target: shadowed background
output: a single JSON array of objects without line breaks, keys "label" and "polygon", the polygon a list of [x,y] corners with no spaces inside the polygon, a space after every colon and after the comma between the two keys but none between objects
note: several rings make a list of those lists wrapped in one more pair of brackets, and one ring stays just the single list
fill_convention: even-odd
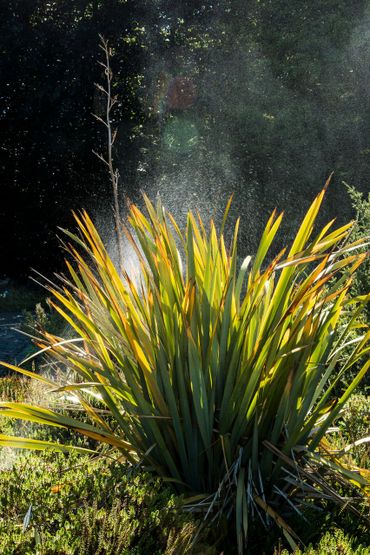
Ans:
[{"label": "shadowed background", "polygon": [[233,216],[242,215],[241,236],[242,252],[252,252],[268,215],[275,206],[288,212],[281,242],[294,232],[300,217],[331,171],[336,171],[323,216],[352,217],[349,200],[341,183],[343,178],[363,191],[369,191],[370,147],[370,103],[368,89],[370,66],[370,2],[362,0],[353,4],[339,0],[328,2],[225,0],[217,2],[183,2],[132,0],[79,1],[3,0],[1,7],[0,32],[0,162],[2,197],[0,208],[1,244],[1,275],[20,278],[28,276],[31,266],[49,275],[60,267],[63,254],[56,241],[57,226],[72,227],[71,209],[88,208],[108,241],[112,241],[111,192],[108,175],[91,150],[105,150],[104,130],[90,114],[104,111],[104,102],[93,83],[105,83],[99,64],[99,32],[109,39],[114,49],[112,63],[119,102],[113,116],[119,134],[114,155],[121,174],[121,194],[139,202],[142,189],[153,199],[159,193],[164,203],[181,220],[188,208],[198,207],[205,217],[221,214],[230,194],[235,193]]}]

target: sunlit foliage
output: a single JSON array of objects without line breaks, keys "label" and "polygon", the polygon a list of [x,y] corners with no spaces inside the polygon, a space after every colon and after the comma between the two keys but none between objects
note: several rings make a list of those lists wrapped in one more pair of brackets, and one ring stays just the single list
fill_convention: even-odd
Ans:
[{"label": "sunlit foliage", "polygon": [[[64,371],[63,383],[12,365],[4,365],[43,382],[58,394],[73,396],[91,418],[91,425],[49,409],[10,402],[1,402],[0,415],[72,429],[119,450],[127,461],[134,463],[141,461],[186,494],[188,506],[197,506],[212,515],[222,514],[235,516],[240,553],[247,534],[250,520],[262,515],[263,520],[275,520],[293,546],[297,538],[285,518],[288,508],[300,511],[302,502],[319,492],[346,506],[349,502],[334,492],[327,480],[329,476],[368,494],[368,471],[349,466],[331,447],[327,435],[346,402],[370,366],[367,329],[347,346],[367,297],[353,298],[348,295],[353,275],[368,255],[359,253],[364,240],[349,242],[352,223],[333,229],[333,220],[318,232],[314,226],[325,192],[324,188],[309,208],[290,248],[271,258],[268,253],[283,218],[274,211],[267,223],[255,256],[248,256],[240,265],[237,253],[238,221],[230,245],[226,245],[223,235],[229,204],[219,233],[212,222],[207,230],[199,215],[189,214],[184,234],[159,202],[156,208],[145,198],[147,216],[132,204],[126,234],[136,253],[140,274],[136,280],[114,266],[87,212],[76,217],[80,235],[68,233],[68,279],[62,277],[59,285],[48,285],[56,309],[74,331],[73,338],[65,340],[46,332],[39,344]],[[2,435],[0,444],[6,446],[64,449],[62,445]],[[359,370],[337,399],[332,396],[342,376],[357,363]],[[344,327],[338,327],[342,313],[354,305],[353,316]],[[345,363],[337,367],[344,347],[349,348]]]}]

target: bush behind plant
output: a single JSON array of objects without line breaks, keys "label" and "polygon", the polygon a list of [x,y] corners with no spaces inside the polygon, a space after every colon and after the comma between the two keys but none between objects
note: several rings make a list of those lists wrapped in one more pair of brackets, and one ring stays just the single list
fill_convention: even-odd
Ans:
[{"label": "bush behind plant", "polygon": [[[180,510],[180,503],[160,481],[144,473],[135,472],[120,464],[110,462],[103,458],[94,460],[71,453],[67,455],[42,453],[17,457],[10,469],[0,471],[0,552],[4,555],[44,555],[48,554],[79,555],[129,555],[157,555],[185,553],[198,528],[198,523]],[[32,505],[29,523],[24,530],[25,516]],[[211,548],[204,545],[199,552],[212,553]]]},{"label": "bush behind plant", "polygon": [[[319,543],[315,546],[310,545],[305,549],[295,551],[295,555],[354,555],[369,555],[370,551],[370,546],[356,545],[357,542],[352,538],[345,534],[343,530],[335,529],[334,530],[325,534],[321,539]],[[280,551],[281,550],[275,550],[274,555],[287,555],[290,553],[286,550]]]}]

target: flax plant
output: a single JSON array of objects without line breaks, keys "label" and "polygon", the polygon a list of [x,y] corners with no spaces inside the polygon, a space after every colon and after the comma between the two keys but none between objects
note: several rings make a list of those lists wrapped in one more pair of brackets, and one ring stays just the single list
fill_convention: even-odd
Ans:
[{"label": "flax plant", "polygon": [[[126,234],[136,252],[141,278],[138,282],[118,272],[87,213],[76,215],[79,235],[68,233],[68,278],[60,278],[59,285],[47,284],[55,308],[75,332],[69,341],[46,332],[37,345],[65,370],[66,383],[55,383],[52,379],[9,364],[3,366],[42,381],[57,395],[72,393],[90,417],[91,424],[83,423],[52,410],[13,402],[1,402],[0,415],[71,429],[118,449],[130,463],[143,462],[185,495],[187,506],[203,510],[210,519],[222,514],[235,519],[240,554],[243,550],[251,521],[259,516],[267,523],[275,520],[293,546],[298,538],[287,522],[288,509],[300,512],[307,499],[319,495],[348,506],[348,499],[342,498],[332,487],[333,480],[356,487],[366,496],[369,492],[369,472],[352,466],[331,448],[328,434],[346,402],[369,368],[369,330],[352,339],[358,315],[369,297],[350,298],[348,293],[354,273],[367,255],[357,253],[365,241],[350,242],[351,223],[335,229],[332,221],[316,232],[315,223],[326,188],[312,202],[290,248],[273,258],[268,254],[283,217],[274,212],[268,220],[255,257],[248,256],[239,267],[237,252],[238,221],[231,244],[226,246],[223,233],[229,205],[219,233],[212,221],[207,230],[200,216],[189,213],[184,234],[159,202],[155,208],[145,196],[146,215],[132,204]],[[64,449],[62,445],[0,435],[1,446]],[[355,365],[361,369],[337,399],[333,396],[343,375]],[[344,312],[352,313],[344,326],[340,320]],[[345,347],[347,359],[338,365]]]}]

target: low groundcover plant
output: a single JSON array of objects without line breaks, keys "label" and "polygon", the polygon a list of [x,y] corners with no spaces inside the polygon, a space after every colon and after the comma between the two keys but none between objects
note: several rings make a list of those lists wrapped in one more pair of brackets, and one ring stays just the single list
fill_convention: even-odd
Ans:
[{"label": "low groundcover plant", "polygon": [[[62,369],[63,383],[8,363],[3,365],[43,382],[57,395],[73,394],[91,419],[90,425],[45,407],[35,407],[23,403],[1,402],[0,415],[71,429],[119,450],[126,461],[150,468],[184,494],[187,506],[203,510],[210,519],[222,515],[234,519],[239,553],[243,551],[251,520],[258,518],[278,524],[293,547],[298,538],[287,522],[290,509],[299,513],[308,499],[319,495],[347,506],[350,501],[335,492],[327,477],[357,488],[365,497],[369,492],[368,471],[350,465],[343,452],[332,449],[328,436],[344,405],[370,366],[368,329],[354,339],[351,332],[358,327],[358,317],[370,295],[352,298],[348,294],[353,275],[368,254],[357,254],[365,240],[350,241],[351,223],[333,230],[333,220],[316,233],[314,226],[325,192],[324,187],[307,212],[288,253],[284,250],[272,259],[269,250],[283,218],[274,212],[268,221],[255,256],[246,258],[239,269],[237,251],[238,221],[229,249],[225,243],[223,232],[229,205],[219,234],[211,221],[208,231],[199,216],[189,213],[185,233],[181,232],[173,217],[159,203],[155,208],[146,197],[146,216],[134,205],[130,206],[128,238],[136,252],[141,276],[137,282],[115,267],[88,214],[76,216],[80,234],[67,233],[69,279],[61,276],[59,285],[47,284],[55,308],[74,330],[74,337],[66,339],[45,332],[37,345]],[[2,435],[0,445],[40,449],[70,449],[70,446]],[[337,399],[333,397],[343,375],[355,365],[359,370],[352,382]],[[340,362],[345,347],[346,360]],[[351,316],[341,321],[345,312]]]}]

